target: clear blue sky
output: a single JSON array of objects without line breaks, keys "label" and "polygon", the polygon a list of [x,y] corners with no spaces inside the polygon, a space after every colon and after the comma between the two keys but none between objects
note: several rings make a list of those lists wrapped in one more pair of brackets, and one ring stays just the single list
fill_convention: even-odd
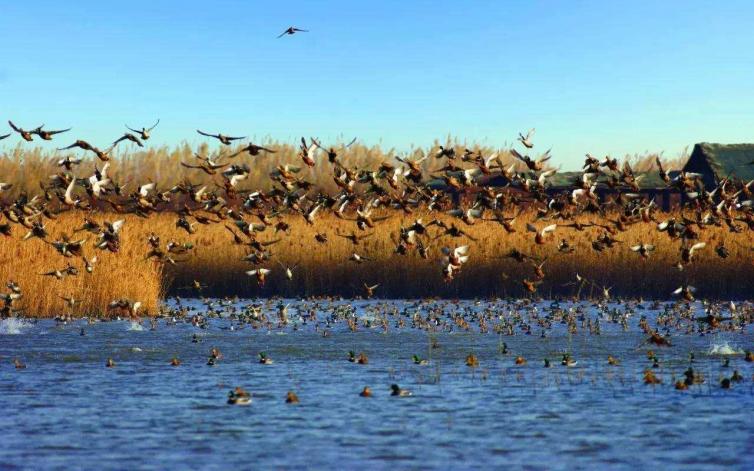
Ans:
[{"label": "clear blue sky", "polygon": [[[754,142],[754,3],[749,1],[704,2],[694,1],[474,1],[285,2],[197,1],[64,2],[40,0],[32,3],[4,2],[0,14],[0,120],[11,118],[22,126],[75,127],[62,141],[85,138],[102,147],[119,135],[125,122],[138,127],[162,118],[152,143],[200,142],[195,129],[288,140],[313,134],[327,141],[339,135],[357,136],[366,144],[379,143],[407,150],[410,144],[426,145],[449,134],[494,145],[512,142],[518,132],[537,127],[536,141],[541,150],[552,146],[555,162],[570,168],[580,162],[584,153],[623,155],[656,150],[672,155],[697,141]],[[275,39],[289,25],[312,30],[308,33]],[[16,144],[17,136],[4,142]]]}]

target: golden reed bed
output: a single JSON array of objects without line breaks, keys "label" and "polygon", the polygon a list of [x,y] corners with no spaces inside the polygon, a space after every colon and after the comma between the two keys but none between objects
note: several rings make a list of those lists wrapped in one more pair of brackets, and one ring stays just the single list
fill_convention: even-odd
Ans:
[{"label": "golden reed bed", "polygon": [[[14,226],[12,237],[0,237],[0,280],[3,284],[12,279],[22,288],[23,296],[18,305],[24,309],[23,315],[34,317],[53,317],[60,314],[72,313],[77,315],[105,313],[110,301],[121,298],[140,300],[148,311],[156,312],[166,287],[161,266],[153,263],[140,263],[144,257],[145,246],[143,234],[148,233],[151,221],[126,216],[127,224],[123,231],[127,236],[123,238],[120,252],[115,254],[95,249],[92,243],[96,237],[92,234],[80,232],[74,236],[88,239],[83,252],[89,258],[98,256],[92,274],[86,273],[82,259],[62,257],[54,248],[38,238],[22,241],[25,231],[22,226]],[[48,239],[55,240],[62,234],[72,234],[73,230],[81,226],[83,214],[61,214],[56,221],[47,221]],[[62,280],[40,274],[65,268],[69,262],[79,270],[78,276],[65,276]],[[72,310],[61,297],[72,297],[77,301]],[[94,219],[114,221],[116,215],[104,215]]]},{"label": "golden reed bed", "polygon": [[[194,153],[206,156],[230,155],[242,149],[242,144],[219,148],[202,143],[195,148],[186,143],[173,147],[148,147],[143,150],[134,146],[122,151],[118,149],[113,151],[108,173],[121,183],[128,183],[127,190],[134,191],[137,185],[150,181],[157,183],[159,189],[169,188],[178,183],[188,180],[194,183],[220,183],[220,177],[209,177],[201,172],[181,166],[181,162],[196,163]],[[13,198],[23,191],[32,194],[39,193],[39,182],[47,183],[50,175],[63,171],[56,163],[66,155],[80,156],[86,159],[74,172],[83,175],[90,175],[96,165],[101,169],[103,164],[84,152],[62,151],[34,146],[28,142],[0,152],[0,181],[13,183],[14,187],[2,195],[6,199]],[[323,141],[323,145],[334,145],[338,149],[341,160],[350,167],[362,169],[375,168],[383,161],[396,163],[394,156],[399,155],[413,159],[421,158],[442,143],[446,148],[469,149],[487,156],[497,153],[506,165],[516,164],[518,172],[526,168],[513,157],[507,147],[502,149],[468,143],[457,139],[448,138],[445,142],[436,141],[430,148],[412,147],[408,152],[398,152],[394,149],[385,149],[378,145],[366,146],[357,142],[346,150],[336,144]],[[235,164],[249,164],[251,172],[241,187],[251,189],[269,189],[271,185],[269,175],[278,164],[302,165],[297,146],[268,139],[260,142],[263,146],[276,150],[275,154],[262,154],[253,157],[246,154],[224,161]],[[665,167],[679,169],[689,156],[685,150],[670,159],[658,154],[626,155],[623,160],[630,162],[636,172],[655,170],[655,159],[660,156]],[[331,166],[324,162],[313,169],[305,169],[301,175],[320,189],[333,193],[339,189],[333,183]],[[421,164],[423,172],[429,173],[443,166],[445,162],[435,159],[428,159]],[[64,144],[70,140],[61,137],[59,143]]]},{"label": "golden reed bed", "polygon": [[[525,231],[525,222],[532,218],[523,213],[516,222],[517,233],[509,234],[492,221],[464,227],[478,242],[446,236],[432,242],[430,260],[421,259],[415,251],[405,256],[395,254],[391,235],[423,214],[405,215],[390,210],[389,219],[379,223],[374,235],[355,246],[335,232],[350,233],[355,224],[325,213],[313,227],[306,224],[301,216],[286,216],[292,231],[275,235],[272,226],[257,236],[259,241],[282,240],[271,247],[272,261],[261,265],[272,270],[265,287],[259,287],[255,279],[244,273],[254,267],[240,259],[247,253],[244,247],[232,244],[232,237],[222,223],[198,227],[196,235],[175,228],[175,214],[157,214],[150,218],[102,213],[90,215],[99,222],[125,218],[120,252],[115,254],[93,248],[91,233],[84,250],[87,257],[98,256],[93,275],[85,272],[81,259],[66,259],[39,238],[22,242],[23,228],[15,226],[13,236],[0,238],[0,281],[15,280],[25,293],[20,305],[28,316],[49,317],[70,312],[76,315],[103,314],[110,300],[122,298],[141,301],[148,312],[155,313],[162,298],[170,292],[186,296],[198,294],[189,287],[195,279],[205,285],[202,295],[281,296],[339,295],[356,296],[364,294],[363,283],[381,285],[374,291],[377,297],[445,297],[526,296],[521,280],[534,278],[531,263],[519,263],[504,256],[513,248],[544,260],[545,279],[538,288],[538,297],[571,296],[578,290],[572,284],[577,273],[611,290],[613,296],[636,296],[668,298],[672,290],[685,283],[698,287],[698,297],[739,298],[754,294],[754,268],[749,234],[732,234],[725,228],[707,228],[700,233],[707,245],[683,271],[673,268],[679,258],[680,241],[671,241],[665,233],[657,232],[654,224],[635,223],[616,236],[624,242],[599,254],[590,247],[599,229],[592,228],[580,233],[560,226],[545,245],[535,246],[532,234]],[[194,244],[194,249],[175,266],[144,259],[149,249],[146,239],[152,231],[161,237],[163,245],[171,239]],[[470,243],[470,259],[452,283],[444,283],[438,260],[441,246],[453,246]],[[47,224],[51,239],[80,227],[84,213],[70,212]],[[79,274],[58,280],[39,274],[64,267],[69,260],[79,268]],[[658,249],[645,261],[627,247],[641,242],[654,244]],[[718,258],[713,248],[721,239],[732,253],[727,259]],[[570,254],[558,253],[557,242],[564,236],[576,250]],[[360,265],[347,260],[354,251],[373,260]],[[585,284],[580,295],[602,296],[601,290]],[[316,231],[328,233],[329,242],[323,245],[313,240]],[[290,282],[277,262],[296,267]],[[72,310],[60,296],[78,299]],[[425,223],[438,215],[424,215]]]}]

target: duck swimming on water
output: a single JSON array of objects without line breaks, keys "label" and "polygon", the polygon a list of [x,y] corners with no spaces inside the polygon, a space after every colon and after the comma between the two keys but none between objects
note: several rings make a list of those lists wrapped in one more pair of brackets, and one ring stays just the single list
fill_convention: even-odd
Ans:
[{"label": "duck swimming on water", "polygon": [[247,392],[247,391],[240,387],[236,387],[235,389],[230,391],[228,395],[227,403],[231,405],[247,405],[251,404],[251,394]]},{"label": "duck swimming on water", "polygon": [[267,365],[271,365],[274,363],[272,359],[264,352],[260,352],[259,355],[259,363],[262,364]]},{"label": "duck swimming on water", "polygon": [[412,394],[409,390],[403,389],[397,384],[392,384],[390,388],[391,390],[391,396],[395,396],[404,397],[412,396]]}]

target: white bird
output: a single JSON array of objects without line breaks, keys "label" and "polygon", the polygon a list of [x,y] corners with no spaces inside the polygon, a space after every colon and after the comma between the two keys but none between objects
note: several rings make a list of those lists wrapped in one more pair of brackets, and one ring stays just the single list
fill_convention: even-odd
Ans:
[{"label": "white bird", "polygon": [[349,261],[352,261],[356,263],[362,263],[367,261],[371,261],[371,259],[360,255],[354,252],[349,258]]},{"label": "white bird", "polygon": [[596,190],[598,185],[594,184],[587,189],[579,189],[573,190],[571,197],[572,203],[576,204],[583,199],[589,199],[595,201],[597,200]]},{"label": "white bird", "polygon": [[245,173],[241,174],[236,174],[229,178],[229,184],[233,187],[237,186],[238,182],[239,182],[248,178],[248,173]]},{"label": "white bird", "polygon": [[518,139],[521,144],[525,147],[530,149],[534,147],[534,145],[531,140],[535,132],[535,131],[534,127],[527,132],[526,136],[520,133]]},{"label": "white bird", "polygon": [[91,185],[92,196],[95,198],[99,198],[103,191],[105,186],[110,183],[110,179],[108,178],[102,180],[96,181]]},{"label": "white bird", "polygon": [[149,194],[149,192],[155,190],[156,186],[156,184],[152,182],[153,183],[144,184],[139,187],[139,195],[142,197],[146,198]]},{"label": "white bird", "polygon": [[445,265],[452,265],[453,269],[458,269],[462,265],[467,262],[469,258],[468,254],[469,250],[469,245],[465,245],[451,249],[448,247],[443,247],[441,250],[444,255],[445,255],[441,261]]},{"label": "white bird", "polygon": [[83,259],[87,273],[92,273],[94,268],[94,264],[98,261],[97,256],[92,257],[94,258],[88,259],[84,256]]},{"label": "white bird", "polygon": [[304,216],[307,223],[309,224],[313,224],[314,222],[314,218],[321,207],[321,204],[315,204],[310,208],[308,212],[306,212]]},{"label": "white bird", "polygon": [[278,263],[284,271],[286,277],[289,281],[293,279],[293,271],[297,266],[298,264],[293,265],[295,266],[290,267],[285,265],[278,261]]},{"label": "white bird", "polygon": [[630,247],[631,251],[639,253],[643,258],[648,258],[650,253],[655,250],[655,246],[650,244],[645,244],[641,243],[641,244]]},{"label": "white bird", "polygon": [[536,227],[532,223],[527,223],[526,228],[527,226],[527,231],[535,233],[535,243],[541,245],[545,243],[545,237],[550,233],[554,232],[557,228],[557,224],[552,224],[545,227],[539,232]]},{"label": "white bird", "polygon": [[64,203],[69,206],[77,206],[80,202],[80,200],[77,196],[74,200],[73,192],[76,182],[76,177],[72,178],[71,177],[71,181],[68,186],[64,195]]}]

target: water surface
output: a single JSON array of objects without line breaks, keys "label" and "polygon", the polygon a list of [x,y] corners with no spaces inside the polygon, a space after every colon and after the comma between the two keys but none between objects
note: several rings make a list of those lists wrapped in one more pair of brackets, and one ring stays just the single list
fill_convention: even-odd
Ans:
[{"label": "water surface", "polygon": [[[657,349],[663,386],[643,385],[642,372],[651,365],[637,323],[641,313],[652,319],[657,312],[643,309],[632,316],[628,333],[603,317],[600,336],[581,330],[574,336],[557,323],[543,339],[535,327],[531,335],[480,334],[477,328],[431,334],[440,348],[430,349],[431,336],[416,328],[363,328],[351,333],[343,322],[330,326],[331,335],[324,338],[311,322],[280,330],[254,329],[226,319],[210,319],[207,329],[161,320],[155,330],[123,321],[88,324],[83,320],[61,326],[50,320],[27,324],[4,321],[0,328],[0,415],[0,468],[197,469],[267,468],[426,468],[629,469],[654,466],[681,469],[751,469],[754,464],[754,365],[733,354],[726,369],[714,348],[727,354],[754,346],[752,327],[737,333],[674,335],[672,348]],[[682,392],[673,389],[671,381],[686,369],[689,351],[695,354],[694,368],[708,379],[706,383]],[[252,393],[253,403],[246,407],[226,405],[227,392],[240,385]],[[722,391],[717,382],[737,368],[746,380]],[[347,351],[366,352],[370,363],[361,366],[347,361]],[[398,398],[388,395],[392,382],[412,391],[414,397]],[[212,368],[206,364],[210,348],[218,347],[225,357]],[[574,368],[560,366],[560,358],[566,350],[579,362]],[[296,391],[302,403],[290,406],[283,401],[288,390]],[[463,361],[470,352],[479,357],[480,368],[468,368]],[[260,365],[256,359],[261,350],[274,359],[274,365]],[[394,302],[408,316],[424,307]],[[410,359],[414,353],[430,360],[430,366],[417,366]],[[359,398],[358,393],[366,384],[374,390],[374,398]],[[451,309],[479,310],[487,306],[462,303]],[[607,365],[608,353],[622,360],[618,368]],[[586,317],[597,320],[599,313],[585,304]],[[28,368],[14,370],[12,359],[22,359]],[[529,360],[525,367],[513,364],[516,354]],[[369,315],[363,303],[355,303],[358,315]],[[103,367],[108,356],[116,360],[116,368]],[[183,362],[179,367],[168,366],[174,355]],[[553,367],[543,369],[543,358],[551,359]],[[297,318],[293,301],[290,319]],[[504,341],[510,353],[500,353]],[[191,342],[196,333],[202,342]]]}]

